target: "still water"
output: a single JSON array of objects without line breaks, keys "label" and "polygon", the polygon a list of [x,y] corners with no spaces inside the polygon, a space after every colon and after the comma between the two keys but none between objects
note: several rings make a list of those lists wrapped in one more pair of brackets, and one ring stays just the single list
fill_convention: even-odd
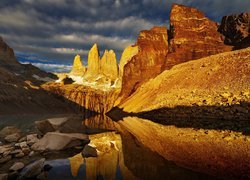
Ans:
[{"label": "still water", "polygon": [[[97,115],[87,118],[80,117],[66,122],[60,131],[66,133],[83,133],[88,134],[91,141],[90,145],[96,148],[98,153],[98,157],[94,158],[93,157],[85,158],[82,157],[81,153],[69,157],[59,158],[51,158],[45,162],[53,167],[49,172],[48,179],[105,179],[109,180],[114,179],[129,179],[127,180],[139,179],[211,179],[210,176],[181,167],[172,162],[167,160],[146,146],[139,141],[138,138],[133,135],[129,129],[125,128],[120,121],[112,121],[109,117]],[[34,126],[34,121],[49,118],[65,117],[65,115],[45,115],[41,116],[12,116],[1,116],[0,128],[1,128],[7,125],[15,125],[27,132],[36,130]]]}]

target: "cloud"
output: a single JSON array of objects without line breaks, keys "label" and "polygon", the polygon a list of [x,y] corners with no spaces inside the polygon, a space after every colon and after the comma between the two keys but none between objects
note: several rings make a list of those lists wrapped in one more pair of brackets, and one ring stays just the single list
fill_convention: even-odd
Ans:
[{"label": "cloud", "polygon": [[55,64],[71,64],[75,54],[79,53],[86,63],[88,51],[94,43],[98,44],[101,52],[106,49],[112,49],[116,52],[118,59],[124,48],[129,45],[134,44],[138,35],[140,30],[149,29],[153,26],[158,25],[168,26],[169,22],[169,15],[172,3],[177,3],[195,7],[203,11],[206,15],[214,20],[219,22],[223,15],[231,14],[246,11],[250,12],[250,8],[248,0],[239,0],[235,1],[223,0],[218,0],[214,1],[208,0],[142,0],[135,1],[131,0],[44,0],[0,0],[0,34],[4,39],[16,52],[20,52],[24,54],[34,54],[41,62],[45,62],[49,61]]}]

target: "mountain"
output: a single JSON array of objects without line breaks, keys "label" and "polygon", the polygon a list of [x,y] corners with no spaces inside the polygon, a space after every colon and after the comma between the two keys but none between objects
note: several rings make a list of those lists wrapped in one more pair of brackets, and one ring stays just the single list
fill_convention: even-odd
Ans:
[{"label": "mountain", "polygon": [[16,59],[13,50],[0,37],[0,114],[15,114],[22,113],[20,114],[30,113],[57,113],[74,112],[60,100],[55,98],[41,88],[40,85],[41,84],[48,80],[53,80],[56,76],[49,73],[44,72],[37,68],[31,65],[24,65],[19,63]]}]

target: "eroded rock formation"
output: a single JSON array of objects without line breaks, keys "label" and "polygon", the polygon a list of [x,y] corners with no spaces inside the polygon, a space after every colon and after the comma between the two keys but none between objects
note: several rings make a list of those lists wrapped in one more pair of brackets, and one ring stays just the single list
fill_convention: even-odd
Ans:
[{"label": "eroded rock formation", "polygon": [[85,73],[86,69],[84,65],[83,66],[82,61],[80,55],[76,55],[73,62],[73,66],[72,69],[70,73],[72,75],[79,76],[83,76]]},{"label": "eroded rock formation", "polygon": [[217,31],[218,27],[217,23],[216,23],[209,19],[200,11],[194,8],[188,7],[182,5],[174,4],[171,11],[170,18],[170,38],[169,53],[166,60],[163,70],[169,69],[175,65],[191,60],[193,60],[227,51],[229,51],[233,48],[224,44],[222,35]]},{"label": "eroded rock formation", "polygon": [[136,46],[138,46],[138,53],[134,56],[132,58],[124,67],[123,77],[122,82],[122,88],[120,96],[116,103],[117,105],[123,100],[133,93],[141,84],[161,73],[161,68],[165,61],[168,50],[168,38],[167,31],[166,27],[155,27],[150,30],[145,30],[140,32],[139,37],[137,41]]},{"label": "eroded rock formation", "polygon": [[107,51],[109,50],[105,50],[105,51],[102,58],[101,57],[100,68],[100,74],[101,74],[108,78],[112,81],[115,81],[118,77],[118,67],[117,63],[116,56],[115,52],[113,50]]},{"label": "eroded rock formation", "polygon": [[90,50],[88,56],[88,65],[87,70],[85,76],[86,79],[95,78],[99,75],[100,71],[99,72],[100,66],[100,59],[99,50],[97,44],[94,44],[92,48]]},{"label": "eroded rock formation", "polygon": [[250,46],[250,13],[240,13],[242,14],[237,14],[226,16],[223,17],[221,23],[221,24],[218,30],[221,33],[225,36],[225,43],[231,45],[236,46],[236,48],[241,48]]}]

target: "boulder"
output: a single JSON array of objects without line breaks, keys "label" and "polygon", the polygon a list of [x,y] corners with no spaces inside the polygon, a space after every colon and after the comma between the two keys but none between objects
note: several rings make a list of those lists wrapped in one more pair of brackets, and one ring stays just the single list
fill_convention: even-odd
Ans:
[{"label": "boulder", "polygon": [[138,52],[136,55],[136,49],[132,49],[135,51],[131,55],[135,54],[129,62],[124,66],[122,82],[122,88],[119,99],[117,100],[116,104],[125,99],[133,93],[143,83],[156,76],[162,72],[162,66],[165,62],[168,51],[168,35],[166,27],[155,27],[150,30],[145,30],[140,32],[137,42],[135,46],[138,46]]},{"label": "boulder", "polygon": [[219,27],[218,31],[224,35],[225,37],[225,43],[231,45],[236,46],[236,49],[244,47],[242,48],[249,47],[250,45],[250,13],[239,13],[241,14],[237,14],[226,16],[224,16],[221,21],[221,25]]},{"label": "boulder", "polygon": [[21,134],[19,133],[13,133],[15,134],[7,135],[4,139],[5,141],[10,142],[19,142],[17,141],[21,138]]},{"label": "boulder", "polygon": [[21,162],[17,162],[13,164],[9,169],[9,171],[18,171],[24,168],[25,165]]},{"label": "boulder", "polygon": [[31,147],[33,150],[38,151],[43,151],[47,150],[56,151],[63,150],[74,147],[75,146],[84,145],[88,143],[89,143],[89,139],[87,135],[75,133],[67,133],[69,134],[64,133],[50,132],[46,134],[45,134],[43,138],[41,139]]},{"label": "boulder", "polygon": [[4,128],[0,131],[0,137],[5,137],[5,136],[17,133],[21,133],[21,131],[17,128],[14,126],[8,126]]},{"label": "boulder", "polygon": [[87,145],[86,145],[83,150],[82,152],[82,156],[86,158],[91,157],[97,157],[97,151],[94,147]]},{"label": "boulder", "polygon": [[195,8],[174,4],[172,7],[170,15],[170,28],[169,37],[170,41],[169,48],[169,53],[163,67],[163,70],[169,69],[178,64],[192,60],[200,59],[200,58],[224,52],[232,50],[232,47],[224,44],[223,37],[218,31],[218,24],[205,16],[204,13]]},{"label": "boulder", "polygon": [[83,64],[81,59],[80,55],[76,55],[73,62],[73,66],[71,71],[70,74],[72,75],[79,76],[83,76],[85,74],[86,68]]},{"label": "boulder", "polygon": [[45,158],[43,158],[41,159],[36,161],[32,163],[27,166],[21,171],[19,179],[23,179],[34,178],[39,175],[42,171],[44,166],[45,160]]}]

